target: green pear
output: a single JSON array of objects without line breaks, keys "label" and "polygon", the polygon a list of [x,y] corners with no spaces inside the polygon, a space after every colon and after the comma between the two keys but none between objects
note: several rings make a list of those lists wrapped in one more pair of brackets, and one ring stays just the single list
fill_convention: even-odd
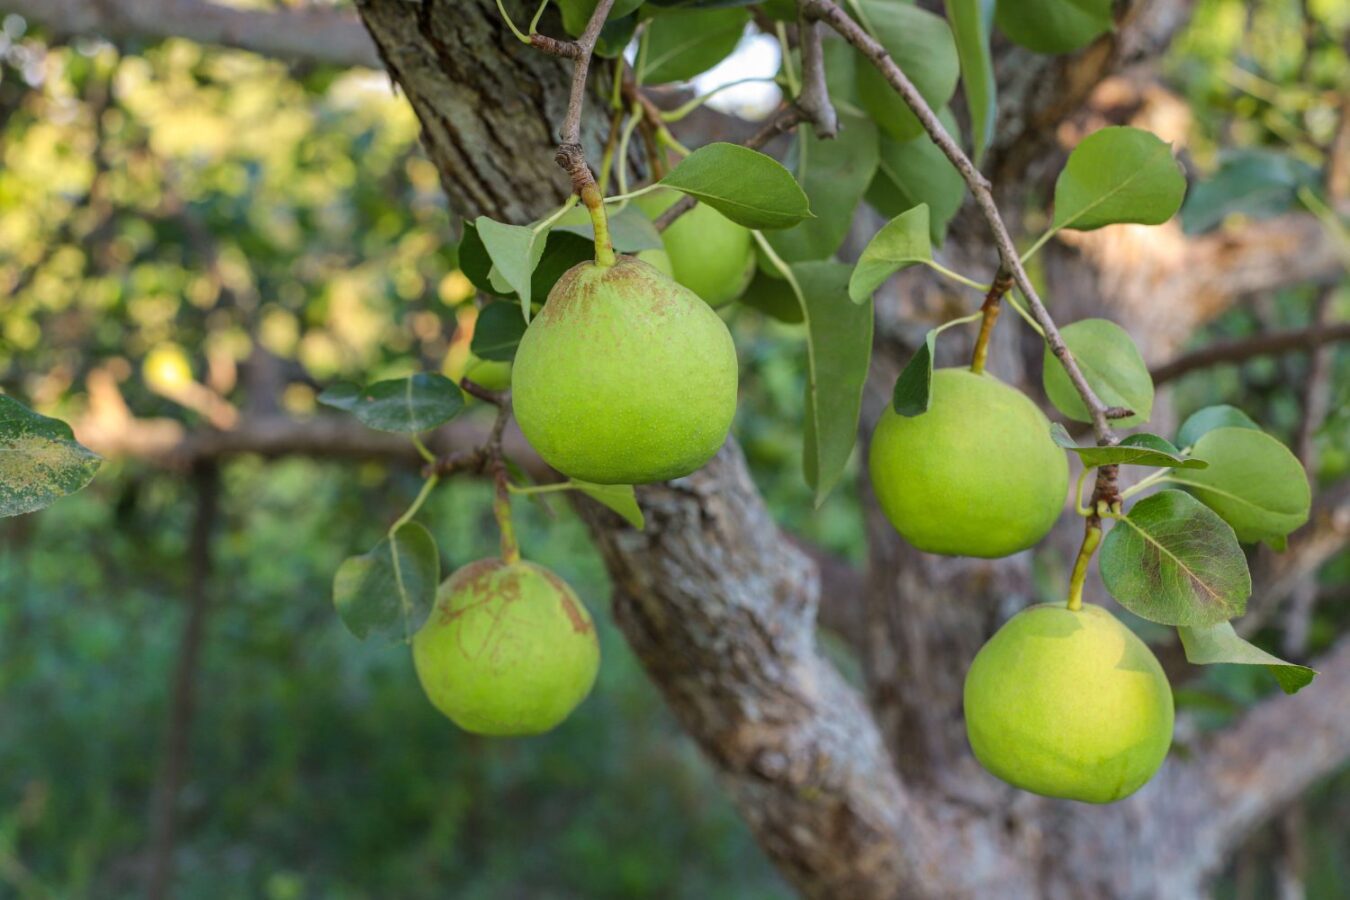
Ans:
[{"label": "green pear", "polygon": [[423,689],[434,706],[467,732],[495,736],[517,736],[543,733],[557,726],[585,699],[594,684],[599,664],[599,647],[591,617],[569,585],[548,569],[522,560],[511,564],[499,559],[483,559],[460,568],[440,586],[433,611],[413,640],[414,664]]},{"label": "green pear", "polygon": [[610,484],[639,484],[681,477],[701,467],[724,443],[736,408],[737,360],[731,336],[722,320],[692,292],[635,257],[620,257],[615,265],[606,268],[587,261],[572,268],[559,279],[518,345],[512,373],[514,410],[524,436],[546,462],[564,474],[580,480]]},{"label": "green pear", "polygon": [[933,372],[930,408],[919,416],[903,417],[888,406],[873,434],[868,465],[874,490],[884,512],[899,533],[916,548],[932,553],[990,558],[1002,557],[1035,545],[1049,532],[1063,508],[1069,472],[1066,454],[1051,441],[1049,421],[1028,397],[991,376],[950,367]]},{"label": "green pear", "polygon": [[464,377],[485,388],[498,391],[507,389],[510,385],[512,364],[506,361],[486,360],[470,353],[464,371]]},{"label": "green pear", "polygon": [[[710,206],[700,203],[679,217],[661,234],[673,279],[694,292],[713,307],[723,306],[742,294],[753,276],[755,267],[752,236],[749,230],[731,221]],[[653,220],[683,196],[674,190],[641,196],[634,201]]]},{"label": "green pear", "polygon": [[1161,766],[1171,743],[1174,713],[1172,691],[1158,660],[1141,640],[1106,609],[1086,603],[1077,612],[1060,605],[1037,605],[1022,611],[1005,624],[976,655],[964,683],[964,706],[968,739],[977,759],[990,773],[1012,785],[1042,795],[1096,803],[1110,803],[1131,795],[1146,783]]}]

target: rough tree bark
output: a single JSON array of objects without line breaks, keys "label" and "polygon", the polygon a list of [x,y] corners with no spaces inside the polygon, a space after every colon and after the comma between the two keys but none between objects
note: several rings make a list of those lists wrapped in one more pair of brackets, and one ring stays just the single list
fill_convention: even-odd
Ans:
[{"label": "rough tree bark", "polygon": [[[982,774],[966,748],[959,711],[963,667],[999,622],[1032,597],[1026,559],[989,563],[931,558],[907,549],[870,504],[865,642],[866,704],[814,648],[815,617],[821,598],[815,563],[775,528],[733,441],[701,472],[669,484],[639,490],[649,526],[638,534],[594,506],[581,507],[614,578],[616,619],[680,722],[706,753],[766,852],[800,891],[816,897],[1195,897],[1241,833],[1350,753],[1350,720],[1318,697],[1337,697],[1350,679],[1350,650],[1343,645],[1325,663],[1319,686],[1293,701],[1278,697],[1254,710],[1237,728],[1183,761],[1177,753],[1149,789],[1108,809],[1047,800],[1012,790]],[[440,168],[456,212],[522,222],[544,211],[558,195],[541,196],[539,185],[558,181],[552,172],[553,138],[566,78],[555,62],[511,41],[490,0],[412,5],[396,0],[360,0],[359,9],[422,121],[427,149]],[[1097,82],[1119,65],[1156,53],[1183,19],[1178,4],[1130,3],[1115,35],[1072,57],[1004,68],[1039,75],[1011,79],[992,171],[1014,184],[1043,157],[1056,124],[1080,106]],[[954,252],[981,272],[995,260],[986,235],[972,222],[953,235]],[[1110,287],[1080,252],[1072,277],[1092,284],[1087,307],[1110,308]],[[888,389],[902,347],[884,339],[879,343],[874,384]],[[1020,381],[1022,361],[1009,351],[995,367],[1002,376]],[[863,432],[884,400],[872,390]],[[1294,746],[1292,722],[1316,737]],[[1164,330],[1143,328],[1140,343],[1158,342]],[[592,135],[604,129],[599,116],[591,116]]]}]

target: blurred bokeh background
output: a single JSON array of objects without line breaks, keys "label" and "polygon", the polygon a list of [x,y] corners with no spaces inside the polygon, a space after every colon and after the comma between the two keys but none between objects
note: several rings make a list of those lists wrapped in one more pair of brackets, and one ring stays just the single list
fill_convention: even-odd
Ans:
[{"label": "blurred bokeh background", "polygon": [[[521,742],[464,736],[423,701],[406,647],[358,644],[340,625],[329,602],[332,575],[341,559],[371,547],[420,487],[413,467],[331,458],[325,453],[192,455],[192,435],[251,415],[311,420],[321,387],[340,378],[367,382],[420,370],[462,372],[474,315],[472,287],[456,269],[455,232],[433,168],[418,151],[416,119],[382,73],[297,66],[175,39],[142,46],[52,35],[11,14],[0,19],[0,387],[43,412],[64,417],[93,448],[116,450],[91,487],[40,514],[0,521],[0,897],[139,897],[156,853],[166,851],[156,796],[169,764],[182,765],[179,813],[166,844],[175,859],[177,895],[190,898],[579,897],[764,898],[788,895],[608,619],[605,570],[566,503],[518,503],[525,554],[563,574],[600,619],[605,661],[595,695],[557,733]],[[1277,159],[1294,181],[1315,167],[1346,73],[1346,4],[1265,0],[1201,0],[1192,24],[1164,61],[1166,81],[1193,113],[1187,165],[1213,174],[1233,150]],[[848,485],[816,512],[800,474],[801,350],[797,330],[738,307],[729,312],[744,367],[738,429],[758,482],[781,522],[849,561],[865,548],[860,515]],[[1217,888],[1222,897],[1275,897],[1280,869],[1299,853],[1310,897],[1344,897],[1350,881],[1350,773],[1307,797],[1297,847],[1275,827],[1257,835]],[[1174,393],[1179,414],[1219,401],[1238,404],[1289,444],[1297,443],[1309,357],[1297,353],[1185,375]],[[459,479],[436,493],[422,515],[452,567],[495,552],[487,487]],[[1177,696],[1199,728],[1221,725],[1270,687],[1259,669],[1214,667]],[[1258,298],[1223,315],[1191,343],[1309,325],[1322,293],[1310,287]],[[1350,470],[1350,354],[1331,352],[1329,414],[1313,436],[1324,484]],[[217,497],[209,568],[195,564],[191,538],[207,492]],[[1350,584],[1350,560],[1343,552],[1321,571],[1318,592],[1343,602]],[[169,733],[175,686],[191,676],[198,689],[187,733]],[[1345,603],[1319,603],[1308,625],[1315,639],[1348,626]],[[1323,300],[1340,320],[1350,314],[1345,288]],[[747,46],[743,66],[761,66],[775,48]],[[194,612],[201,644],[183,669]],[[1213,211],[1189,207],[1198,228]],[[1216,215],[1261,215],[1260,205]]]}]

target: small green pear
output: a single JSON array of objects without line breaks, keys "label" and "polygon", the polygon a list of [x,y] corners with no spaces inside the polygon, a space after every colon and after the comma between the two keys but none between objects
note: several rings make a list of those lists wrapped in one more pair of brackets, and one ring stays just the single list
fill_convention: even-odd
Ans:
[{"label": "small green pear", "polygon": [[495,736],[519,736],[543,733],[557,726],[585,699],[594,684],[599,664],[599,648],[592,619],[572,589],[549,569],[524,561],[509,563],[499,559],[485,559],[463,566],[442,583],[429,619],[413,639],[414,664],[423,689],[434,706],[467,732]]},{"label": "small green pear", "polygon": [[524,436],[546,462],[564,474],[580,480],[609,484],[640,484],[680,477],[700,468],[723,445],[735,413],[737,388],[737,359],[731,336],[721,318],[694,294],[647,264],[633,257],[621,257],[609,268],[585,261],[562,275],[519,343],[512,372],[514,410]]},{"label": "small green pear", "polygon": [[[711,207],[701,202],[675,220],[661,235],[672,275],[676,281],[692,290],[711,306],[718,307],[733,301],[744,292],[754,274],[755,264],[752,235],[749,230],[733,222]],[[634,202],[654,220],[683,195],[673,191],[662,191],[637,198]]]},{"label": "small green pear", "polygon": [[1069,469],[1065,452],[1051,440],[1049,421],[1028,397],[987,374],[975,374],[965,369],[948,368],[933,372],[929,410],[914,417],[903,417],[888,406],[872,435],[869,466],[873,489],[886,516],[901,535],[916,548],[931,553],[989,558],[1006,556],[1037,544],[1049,531],[1064,507]]},{"label": "small green pear", "polygon": [[463,372],[464,377],[485,388],[498,391],[507,389],[510,385],[512,364],[507,361],[486,360],[470,353]]},{"label": "small green pear", "polygon": [[964,706],[968,739],[977,759],[990,773],[1012,785],[1042,795],[1096,803],[1111,803],[1134,793],[1156,773],[1171,746],[1174,712],[1171,688],[1157,658],[1135,634],[1104,608],[1085,603],[1077,612],[1062,605],[1033,605],[1010,619],[978,652],[964,682]]}]

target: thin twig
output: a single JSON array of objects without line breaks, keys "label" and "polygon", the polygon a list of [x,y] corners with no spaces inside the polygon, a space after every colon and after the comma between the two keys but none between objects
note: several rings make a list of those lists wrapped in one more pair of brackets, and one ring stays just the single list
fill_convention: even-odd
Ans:
[{"label": "thin twig", "polygon": [[823,139],[836,137],[838,130],[838,117],[828,93],[821,32],[818,23],[809,19],[802,11],[799,15],[798,31],[802,64],[802,88],[795,103],[812,123],[817,137]]}]

